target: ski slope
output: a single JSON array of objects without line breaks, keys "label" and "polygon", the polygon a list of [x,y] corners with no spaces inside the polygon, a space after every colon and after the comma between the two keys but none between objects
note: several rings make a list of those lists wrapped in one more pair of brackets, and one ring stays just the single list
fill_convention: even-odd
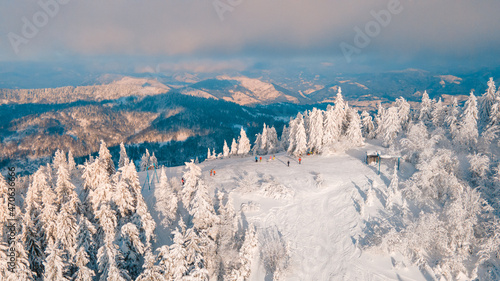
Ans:
[{"label": "ski slope", "polygon": [[[327,156],[305,156],[299,166],[297,159],[283,153],[276,154],[275,160],[262,156],[262,162],[255,163],[254,157],[235,158],[207,161],[200,164],[205,182],[214,190],[219,189],[226,190],[234,201],[234,207],[237,211],[243,209],[243,217],[248,223],[252,223],[260,230],[276,226],[288,246],[289,259],[287,268],[282,272],[280,280],[424,280],[429,279],[416,266],[412,266],[395,253],[390,255],[373,249],[363,250],[358,245],[359,238],[363,236],[365,221],[384,212],[385,190],[389,184],[395,162],[382,164],[382,173],[378,176],[377,167],[364,164],[365,150],[381,150],[379,146],[367,145],[359,149]],[[256,259],[250,280],[272,280],[272,272],[267,272],[262,263]],[[143,192],[153,217],[157,217],[154,207],[154,184],[149,191],[146,187]],[[169,243],[169,231],[158,227],[158,244]],[[377,195],[371,207],[364,204],[366,193],[371,186]],[[182,176],[183,166],[166,169],[168,178]],[[400,173],[400,178],[408,177],[413,170],[411,165],[403,164]],[[264,192],[265,186],[279,186],[283,192]],[[146,179],[145,173],[140,173],[141,184]],[[217,176],[210,176],[210,169],[215,169]],[[290,160],[290,168],[286,165]]]}]

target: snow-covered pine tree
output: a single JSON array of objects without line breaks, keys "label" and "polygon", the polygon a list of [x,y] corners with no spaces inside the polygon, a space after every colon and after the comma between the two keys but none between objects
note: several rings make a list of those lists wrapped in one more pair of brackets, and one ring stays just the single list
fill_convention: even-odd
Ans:
[{"label": "snow-covered pine tree", "polygon": [[57,197],[55,202],[58,206],[58,209],[62,208],[63,206],[67,204],[67,210],[73,215],[81,212],[81,204],[77,194],[75,190],[77,188],[70,182],[70,176],[67,169],[66,170],[67,165],[62,165],[58,167],[57,174],[57,179],[55,189],[56,195]]},{"label": "snow-covered pine tree", "polygon": [[289,141],[289,145],[287,151],[289,154],[293,154],[294,150],[295,152],[296,144],[297,125],[297,120],[293,118],[290,118],[289,126],[289,130],[288,131],[289,135],[288,139]]},{"label": "snow-covered pine tree", "polygon": [[472,91],[469,97],[465,104],[464,111],[461,117],[461,120],[459,126],[458,137],[460,144],[470,149],[473,149],[477,143],[478,137],[478,132],[477,123],[478,115],[476,98]]},{"label": "snow-covered pine tree", "polygon": [[496,91],[495,82],[491,76],[487,84],[488,88],[486,92],[478,99],[478,108],[480,125],[481,129],[489,123],[493,105],[498,102],[498,100],[500,93]]},{"label": "snow-covered pine tree", "polygon": [[399,118],[398,111],[396,107],[390,107],[383,115],[381,118],[380,123],[377,129],[377,136],[383,140],[385,146],[391,145],[394,140],[397,136],[401,129],[401,122]]},{"label": "snow-covered pine tree", "polygon": [[[194,228],[199,231],[206,230],[207,232],[211,228],[216,225],[218,221],[218,217],[216,216],[212,201],[208,194],[208,188],[204,182],[200,179],[196,179],[197,184],[195,188],[194,193],[190,202],[189,207],[189,212],[193,218],[192,220]],[[215,238],[215,234],[211,237]]]},{"label": "snow-covered pine tree", "polygon": [[367,111],[363,111],[361,115],[362,128],[363,136],[366,138],[370,139],[374,137],[375,129],[375,127],[372,120],[373,120],[369,113]]},{"label": "snow-covered pine tree", "polygon": [[201,175],[201,169],[192,161],[190,162],[186,162],[185,173],[184,171],[183,177],[186,181],[182,187],[181,194],[181,198],[184,208],[188,209],[190,203],[198,185],[198,182]]},{"label": "snow-covered pine tree", "polygon": [[381,102],[378,102],[377,105],[377,114],[376,114],[374,119],[376,127],[375,130],[374,137],[378,135],[378,131],[380,126],[381,126],[383,115],[384,117],[385,112],[385,108],[383,106],[382,108]]},{"label": "snow-covered pine tree", "polygon": [[240,136],[238,140],[238,155],[242,155],[243,156],[248,154],[251,148],[250,146],[250,142],[243,128],[241,128],[240,132]]},{"label": "snow-covered pine tree", "polygon": [[446,109],[442,102],[441,98],[439,98],[437,102],[434,104],[434,108],[432,112],[432,124],[433,124],[435,128],[441,127],[444,125],[444,121],[446,116]]},{"label": "snow-covered pine tree", "polygon": [[310,114],[308,121],[309,123],[308,128],[308,132],[309,137],[307,146],[309,150],[315,153],[319,153],[322,151],[323,137],[324,134],[323,129],[323,121],[324,117],[322,111],[314,107]]},{"label": "snow-covered pine tree", "polygon": [[105,142],[102,139],[101,141],[99,153],[99,162],[100,160],[108,173],[109,177],[115,173],[115,167],[110,153],[107,147]]},{"label": "snow-covered pine tree", "polygon": [[335,135],[336,122],[333,110],[334,110],[333,106],[329,105],[328,105],[326,110],[323,115],[323,146],[328,146],[332,145],[336,142]]},{"label": "snow-covered pine tree", "polygon": [[129,163],[130,160],[129,159],[127,154],[126,149],[123,142],[121,142],[120,145],[120,156],[118,164],[119,169],[120,168]]},{"label": "snow-covered pine tree", "polygon": [[274,127],[274,126],[267,129],[267,144],[268,148],[267,152],[270,153],[276,153],[279,149],[279,143],[278,136],[276,130]]},{"label": "snow-covered pine tree", "polygon": [[427,125],[429,125],[432,121],[432,116],[433,102],[429,97],[429,96],[426,91],[424,91],[421,102],[419,111],[419,115],[418,120],[422,122]]},{"label": "snow-covered pine tree", "polygon": [[168,280],[180,280],[184,277],[188,270],[187,257],[187,253],[185,245],[184,233],[179,232],[179,229],[177,229],[172,232],[173,236],[173,242],[169,250],[168,263],[172,266],[169,269],[169,274],[166,276]]},{"label": "snow-covered pine tree", "polygon": [[68,171],[70,174],[71,176],[72,172],[76,169],[76,164],[74,158],[74,157],[71,150],[69,150],[67,158],[68,162]]},{"label": "snow-covered pine tree", "polygon": [[341,89],[339,86],[338,91],[334,103],[334,108],[332,113],[333,115],[332,117],[334,121],[333,130],[333,140],[338,141],[345,130],[346,129],[344,126],[346,123],[346,105],[343,99],[343,97],[341,93]]},{"label": "snow-covered pine tree", "polygon": [[230,150],[227,144],[226,140],[224,140],[223,151],[223,157],[225,158],[229,157],[230,151]]},{"label": "snow-covered pine tree", "polygon": [[288,128],[285,124],[283,127],[283,128],[279,144],[280,150],[287,151],[289,146],[289,126]]},{"label": "snow-covered pine tree", "polygon": [[[48,188],[47,179],[43,169],[38,169],[36,173],[33,175],[33,179],[28,189],[24,203],[23,232],[22,241],[25,246],[29,260],[30,269],[38,276],[43,276],[43,260],[45,259],[44,252],[45,247],[43,244],[44,231],[41,218],[42,206],[42,192]],[[0,220],[0,230],[3,234],[2,226],[5,224]],[[2,177],[0,178],[0,185],[6,184]],[[0,210],[4,214],[9,214],[4,210]],[[0,194],[8,194],[2,191]],[[0,214],[0,218],[6,218],[1,215]]]},{"label": "snow-covered pine tree", "polygon": [[347,113],[349,116],[349,121],[350,119],[349,125],[346,132],[346,138],[348,143],[353,146],[359,146],[363,144],[364,143],[364,139],[362,133],[360,116],[356,110],[351,108],[352,109],[349,109]]},{"label": "snow-covered pine tree", "polygon": [[67,166],[67,161],[66,156],[63,151],[62,151],[58,149],[56,151],[52,162],[55,169],[58,169],[59,166]]},{"label": "snow-covered pine tree", "polygon": [[488,173],[490,170],[490,161],[489,157],[480,153],[475,153],[467,156],[470,165],[469,170],[471,173],[471,182],[477,186],[485,185],[484,184],[488,177]]},{"label": "snow-covered pine tree", "polygon": [[396,99],[396,106],[398,109],[398,115],[400,119],[402,128],[405,132],[406,131],[409,125],[411,118],[410,119],[410,114],[411,108],[409,103],[402,97]]},{"label": "snow-covered pine tree", "polygon": [[[51,244],[49,243],[55,244],[57,235],[57,227],[56,223],[57,213],[57,207],[56,203],[57,197],[51,187],[47,185],[44,186],[46,187],[42,192],[42,203],[43,201],[42,210],[40,216],[41,224],[43,228],[44,234],[44,240],[46,244]],[[50,168],[46,170],[51,170]]]},{"label": "snow-covered pine tree", "polygon": [[156,211],[160,214],[161,223],[164,227],[168,227],[170,224],[174,222],[177,215],[178,200],[177,196],[173,191],[173,189],[170,185],[164,169],[162,167],[160,175],[160,181],[159,186],[155,189],[154,194],[156,199],[156,203],[155,207]]},{"label": "snow-covered pine tree", "polygon": [[385,208],[387,209],[391,209],[395,202],[396,200],[397,202],[400,198],[399,183],[397,167],[397,162],[394,166],[394,169],[392,179],[387,191],[388,194],[386,200]]},{"label": "snow-covered pine tree", "polygon": [[167,280],[161,272],[161,270],[159,266],[155,265],[156,256],[150,251],[147,251],[144,257],[144,260],[143,271],[138,277],[135,281],[165,281]]},{"label": "snow-covered pine tree", "polygon": [[148,149],[146,149],[146,152],[142,155],[141,159],[140,166],[141,171],[144,171],[148,169],[150,165],[151,165],[150,160],[151,157]]},{"label": "snow-covered pine tree", "polygon": [[[16,235],[15,239],[15,243],[10,246],[10,251],[15,254],[15,258],[14,265],[10,264],[10,267],[16,268],[15,269],[13,274],[11,271],[6,272],[6,276],[1,280],[12,281],[28,281],[35,280],[35,275],[33,271],[31,271],[30,266],[28,255],[23,246],[21,242],[21,235]],[[2,269],[0,269],[0,277],[3,277],[1,273]],[[6,258],[5,258],[3,263],[5,264]]]},{"label": "snow-covered pine tree", "polygon": [[457,140],[458,138],[459,124],[458,118],[459,114],[459,110],[458,103],[456,98],[453,98],[453,101],[450,108],[449,109],[445,118],[445,122],[449,130],[450,134],[452,140]]},{"label": "snow-covered pine tree", "polygon": [[231,147],[230,155],[237,155],[238,153],[238,144],[234,138],[233,138],[232,142]]},{"label": "snow-covered pine tree", "polygon": [[131,176],[124,173],[130,173],[130,162],[124,164],[118,171],[117,176],[119,179],[116,185],[115,189],[113,193],[113,201],[117,208],[119,212],[121,218],[125,218],[131,216],[135,211],[136,200],[135,197],[135,191],[131,188],[129,180]]},{"label": "snow-covered pine tree", "polygon": [[250,274],[251,274],[252,262],[254,259],[258,249],[258,242],[254,226],[250,224],[245,234],[245,239],[241,248],[239,255],[239,268],[231,273],[231,280],[249,280]]},{"label": "snow-covered pine tree", "polygon": [[119,257],[119,253],[117,249],[117,245],[114,242],[116,232],[117,222],[116,215],[109,205],[109,203],[104,203],[99,205],[99,209],[96,213],[96,217],[103,232],[103,240],[102,245],[99,249],[97,255],[97,262],[100,276],[98,281],[106,281],[110,280],[117,281],[124,281],[130,279],[127,272],[124,270],[119,268],[117,264],[117,260]]},{"label": "snow-covered pine tree", "polygon": [[210,148],[208,148],[207,155],[206,161],[207,160],[212,160],[212,154]]},{"label": "snow-covered pine tree", "polygon": [[51,242],[49,242],[48,246],[46,251],[47,255],[46,261],[44,263],[44,280],[51,281],[60,281],[69,280],[65,275],[65,269],[66,265],[63,260],[61,256],[61,252],[55,244]]},{"label": "snow-covered pine tree", "polygon": [[267,127],[265,123],[263,125],[263,129],[261,134],[260,135],[260,143],[259,148],[256,148],[262,153],[266,154],[268,150],[267,137],[268,139],[267,132]]},{"label": "snow-covered pine tree", "polygon": [[58,247],[61,251],[61,256],[66,264],[71,265],[72,261],[72,257],[76,254],[76,247],[75,249],[78,229],[77,230],[76,214],[73,210],[69,203],[62,204],[62,206],[57,216],[56,221],[56,226],[57,230],[56,239]]},{"label": "snow-covered pine tree", "polygon": [[134,279],[140,274],[141,264],[141,258],[144,254],[146,250],[145,245],[141,242],[139,231],[136,225],[132,223],[127,223],[121,227],[120,234],[119,245],[121,254],[120,264],[121,268],[127,270],[129,275]]},{"label": "snow-covered pine tree", "polygon": [[95,272],[92,268],[96,261],[96,247],[93,236],[96,234],[96,228],[92,224],[85,216],[81,215],[79,218],[77,233],[77,242],[76,247],[77,251],[75,256],[73,262],[76,268],[76,270],[72,278],[76,281],[89,281],[93,280],[93,276],[95,276]]},{"label": "snow-covered pine tree", "polygon": [[153,152],[150,158],[150,161],[149,162],[152,167],[154,164],[154,167],[158,168],[158,161],[156,157],[154,152]]},{"label": "snow-covered pine tree", "polygon": [[296,126],[295,124],[296,130],[296,135],[294,136],[295,142],[295,150],[294,148],[293,154],[297,156],[302,155],[307,151],[307,137],[304,125],[303,115],[299,112],[297,115]]}]

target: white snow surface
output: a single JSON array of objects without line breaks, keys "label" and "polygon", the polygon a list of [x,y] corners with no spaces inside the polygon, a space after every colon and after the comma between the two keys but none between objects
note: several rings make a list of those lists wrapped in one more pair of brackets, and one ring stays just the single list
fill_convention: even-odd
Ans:
[{"label": "white snow surface", "polygon": [[[213,193],[216,188],[227,191],[234,201],[235,210],[243,210],[244,218],[256,226],[258,231],[270,227],[277,227],[287,244],[289,252],[289,264],[282,274],[280,280],[427,280],[418,267],[412,265],[397,253],[387,254],[375,249],[361,249],[357,241],[363,234],[365,221],[384,212],[384,204],[394,163],[382,160],[381,175],[377,174],[378,166],[367,166],[364,161],[366,151],[384,150],[372,144],[357,149],[326,156],[307,156],[302,158],[302,164],[298,164],[298,159],[283,153],[276,154],[276,160],[271,160],[269,155],[262,157],[262,162],[256,163],[253,156],[206,161],[200,164],[204,179]],[[150,211],[157,222],[157,241],[155,247],[171,243],[169,231],[161,227],[158,218],[158,214],[154,209],[154,183],[150,189],[144,187],[143,192]],[[257,256],[253,266],[251,280],[272,280],[272,273],[268,274]],[[184,170],[183,167],[166,168],[167,176],[180,178]],[[363,203],[370,186],[374,189],[377,196],[370,206]],[[410,164],[404,163],[400,172],[400,179],[408,177],[413,168]],[[271,196],[262,189],[274,185],[279,185],[279,191],[286,190]],[[141,185],[146,180],[146,172],[140,172]],[[216,176],[210,176],[210,169],[216,170]],[[286,167],[289,160],[291,167]]]}]

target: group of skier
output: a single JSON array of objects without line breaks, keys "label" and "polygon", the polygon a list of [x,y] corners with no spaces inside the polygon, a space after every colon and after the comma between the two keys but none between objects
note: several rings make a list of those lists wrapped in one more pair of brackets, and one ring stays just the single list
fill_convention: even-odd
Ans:
[{"label": "group of skier", "polygon": [[[255,156],[255,160],[256,164],[258,162],[262,162],[262,156]],[[270,156],[269,161],[274,160],[276,159],[275,155],[271,155],[273,156]],[[298,161],[298,162],[300,165],[302,160],[301,156],[299,156]],[[290,162],[288,159],[287,164],[288,168],[290,166]]]}]

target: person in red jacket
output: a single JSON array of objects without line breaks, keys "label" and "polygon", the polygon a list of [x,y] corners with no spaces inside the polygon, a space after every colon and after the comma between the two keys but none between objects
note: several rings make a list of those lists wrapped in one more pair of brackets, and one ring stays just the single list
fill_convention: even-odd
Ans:
[{"label": "person in red jacket", "polygon": [[299,158],[298,161],[299,159],[299,164],[301,164],[301,157],[299,157]]}]

